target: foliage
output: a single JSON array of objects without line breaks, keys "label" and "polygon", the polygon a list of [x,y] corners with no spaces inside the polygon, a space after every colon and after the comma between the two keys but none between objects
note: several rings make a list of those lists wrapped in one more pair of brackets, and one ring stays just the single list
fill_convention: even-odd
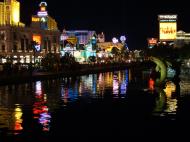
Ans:
[{"label": "foliage", "polygon": [[51,53],[49,53],[42,59],[41,64],[43,68],[48,70],[51,71],[55,70],[55,68],[59,66],[60,59],[58,55]]},{"label": "foliage", "polygon": [[185,44],[183,47],[179,48],[174,48],[174,47],[167,44],[162,44],[154,46],[152,49],[147,49],[146,51],[146,55],[149,56],[153,56],[166,59],[172,59],[170,60],[177,59],[185,59],[190,58],[190,44]]},{"label": "foliage", "polygon": [[90,62],[96,62],[96,57],[94,56],[90,56],[89,59]]},{"label": "foliage", "polygon": [[119,55],[120,52],[118,48],[117,47],[113,47],[111,51],[112,54],[116,56]]},{"label": "foliage", "polygon": [[71,69],[75,69],[75,68],[79,67],[79,63],[77,61],[76,63],[75,57],[74,57],[69,53],[64,53],[66,54],[62,57],[61,57],[60,61],[62,69],[67,70]]}]

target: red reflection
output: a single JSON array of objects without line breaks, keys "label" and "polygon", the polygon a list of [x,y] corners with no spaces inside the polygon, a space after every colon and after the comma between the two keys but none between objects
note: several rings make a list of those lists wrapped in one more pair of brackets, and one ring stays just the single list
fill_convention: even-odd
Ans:
[{"label": "red reflection", "polygon": [[36,95],[36,101],[33,106],[34,106],[33,111],[34,116],[35,114],[34,118],[39,118],[39,116],[41,113],[48,112],[48,107],[46,105],[46,101],[44,101],[43,97],[44,99],[43,95],[38,96],[40,95]]},{"label": "red reflection", "polygon": [[43,131],[49,131],[49,125],[51,117],[48,111],[47,100],[47,95],[43,93],[41,85],[41,82],[37,82],[36,85],[36,90],[35,101],[33,105],[33,111],[34,117],[32,118],[37,119],[38,119],[38,121],[43,127]]},{"label": "red reflection", "polygon": [[16,121],[15,123],[14,130],[22,130],[23,128],[21,124],[21,123]]},{"label": "red reflection", "polygon": [[[22,121],[22,116],[23,112],[22,114],[22,109],[18,107],[16,108],[15,109],[15,113],[14,111],[15,117],[15,121],[14,130],[19,131],[23,129],[22,124],[23,119]],[[15,134],[18,134],[16,131]]]},{"label": "red reflection", "polygon": [[155,81],[151,78],[149,80],[149,88],[150,90],[154,90]]}]

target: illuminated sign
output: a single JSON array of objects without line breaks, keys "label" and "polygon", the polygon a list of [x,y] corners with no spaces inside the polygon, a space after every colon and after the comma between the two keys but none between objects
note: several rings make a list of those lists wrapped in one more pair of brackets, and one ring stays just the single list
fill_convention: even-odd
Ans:
[{"label": "illuminated sign", "polygon": [[40,11],[36,14],[40,17],[44,17],[49,15],[48,14],[47,11]]},{"label": "illuminated sign", "polygon": [[42,11],[46,11],[46,7],[41,7],[40,10]]},{"label": "illuminated sign", "polygon": [[148,45],[151,46],[156,45],[158,41],[158,39],[156,38],[148,38]]},{"label": "illuminated sign", "polygon": [[36,17],[32,17],[32,22],[39,22],[40,20],[40,19]]},{"label": "illuminated sign", "polygon": [[160,31],[159,37],[160,35],[160,40],[164,41],[175,40],[176,38],[177,27],[177,23],[175,22],[160,22],[160,28],[159,33]]},{"label": "illuminated sign", "polygon": [[72,44],[76,44],[77,42],[77,38],[75,37],[71,37],[67,38],[67,41]]},{"label": "illuminated sign", "polygon": [[42,17],[41,20],[41,22],[46,22],[47,21],[45,17]]},{"label": "illuminated sign", "polygon": [[39,44],[41,44],[41,35],[33,35],[32,39],[34,39],[32,40]]},{"label": "illuminated sign", "polygon": [[36,51],[40,51],[41,47],[41,35],[33,35],[32,39],[34,39],[32,40],[36,42],[36,44],[34,46],[36,50]]},{"label": "illuminated sign", "polygon": [[37,50],[39,53],[40,49],[41,49],[39,44],[35,45],[36,52]]},{"label": "illuminated sign", "polygon": [[67,35],[63,35],[63,33],[60,37],[60,40],[63,41],[69,38],[68,37]]},{"label": "illuminated sign", "polygon": [[177,19],[177,15],[158,15],[158,20],[161,21],[176,21]]}]

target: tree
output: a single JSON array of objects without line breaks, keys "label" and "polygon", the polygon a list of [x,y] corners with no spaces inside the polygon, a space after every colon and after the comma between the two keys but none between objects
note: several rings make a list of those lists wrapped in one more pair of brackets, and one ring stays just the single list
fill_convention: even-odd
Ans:
[{"label": "tree", "polygon": [[112,55],[113,53],[114,59],[117,59],[120,53],[119,49],[117,47],[113,47],[111,51]]},{"label": "tree", "polygon": [[60,61],[60,59],[58,55],[51,53],[47,53],[49,54],[45,54],[47,55],[42,59],[41,64],[43,67],[44,68],[48,70],[49,71],[54,71],[56,67],[57,68],[58,68]]},{"label": "tree", "polygon": [[89,59],[90,62],[96,62],[96,57],[94,56],[90,56]]},{"label": "tree", "polygon": [[62,68],[63,69],[68,70],[69,69],[73,69],[77,68],[77,67],[79,63],[77,62],[76,61],[74,56],[73,56],[69,53],[64,53],[66,54],[62,57],[61,57],[60,61]]},{"label": "tree", "polygon": [[128,58],[129,54],[128,50],[124,45],[121,49],[120,53],[123,60],[126,60],[124,59]]}]

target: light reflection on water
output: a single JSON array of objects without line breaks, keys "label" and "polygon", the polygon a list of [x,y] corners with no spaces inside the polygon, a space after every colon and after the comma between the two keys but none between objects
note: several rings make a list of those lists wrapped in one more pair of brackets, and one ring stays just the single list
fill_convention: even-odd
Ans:
[{"label": "light reflection on water", "polygon": [[[81,98],[90,102],[90,101],[94,99],[103,100],[105,97],[105,95],[110,96],[114,100],[124,100],[123,102],[127,103],[128,92],[130,89],[130,82],[137,83],[133,80],[132,76],[136,76],[129,70],[124,70],[122,71],[109,72],[103,73],[86,75],[70,78],[72,77],[66,78],[55,79],[53,80],[39,81],[32,83],[16,85],[9,85],[0,87],[0,129],[5,128],[9,130],[14,131],[13,134],[17,134],[21,131],[25,131],[25,127],[23,127],[24,120],[28,123],[36,122],[35,126],[36,125],[40,125],[42,129],[40,130],[46,132],[51,131],[52,113],[57,109],[68,109],[69,104],[79,102]],[[165,116],[169,114],[176,114],[178,107],[178,100],[173,94],[176,90],[175,86],[172,82],[168,82],[165,89],[157,89],[158,93],[155,103],[155,107],[152,113],[161,116]],[[26,111],[32,111],[32,118],[28,118],[30,116],[27,116],[27,120],[23,116]],[[147,88],[149,87],[153,90],[154,88],[147,83]],[[152,93],[147,95],[156,95]]]},{"label": "light reflection on water", "polygon": [[171,113],[175,113],[176,115],[177,107],[177,101],[176,97],[172,96],[172,95],[176,90],[176,85],[172,82],[167,82],[166,84],[166,88],[164,90],[166,97],[166,107],[165,112]]},{"label": "light reflection on water", "polygon": [[[172,115],[170,114],[176,115],[178,104],[177,105],[178,99],[177,101],[177,96],[173,94],[176,92],[176,86],[173,82],[169,81],[167,82],[166,83],[165,89],[158,89],[158,92],[159,94],[157,98],[155,107],[154,114],[161,116],[167,116],[168,114]],[[172,119],[174,119],[173,117]]]},{"label": "light reflection on water", "polygon": [[106,91],[107,91],[112,95],[113,93],[113,98],[122,98],[124,99],[127,94],[128,80],[128,70],[125,71],[120,71],[103,73],[86,75],[78,77],[72,78],[66,78],[54,80],[40,81],[28,84],[13,85],[1,86],[0,89],[0,128],[7,128],[8,130],[15,131],[15,135],[24,129],[22,125],[23,121],[22,117],[23,113],[23,109],[32,109],[33,119],[37,121],[42,127],[42,131],[50,131],[51,117],[52,119],[51,113],[55,108],[59,107],[62,103],[65,108],[68,104],[68,103],[77,101],[80,97],[86,97],[90,99],[97,99],[95,98],[103,99]]},{"label": "light reflection on water", "polygon": [[42,89],[42,85],[40,81],[38,81],[37,83],[36,81],[35,88],[35,100],[33,106],[33,117],[34,119],[38,119],[38,121],[42,126],[42,130],[45,131],[49,131],[50,128],[51,116],[49,112],[49,109],[47,105],[47,94],[44,94]]},{"label": "light reflection on water", "polygon": [[14,128],[15,132],[16,135],[18,133],[15,131],[21,131],[23,129],[22,124],[22,120],[23,122],[22,117],[22,113],[23,115],[22,108],[18,105],[17,104],[15,110],[13,114],[15,118],[14,117],[15,121],[14,119],[15,124]]}]

